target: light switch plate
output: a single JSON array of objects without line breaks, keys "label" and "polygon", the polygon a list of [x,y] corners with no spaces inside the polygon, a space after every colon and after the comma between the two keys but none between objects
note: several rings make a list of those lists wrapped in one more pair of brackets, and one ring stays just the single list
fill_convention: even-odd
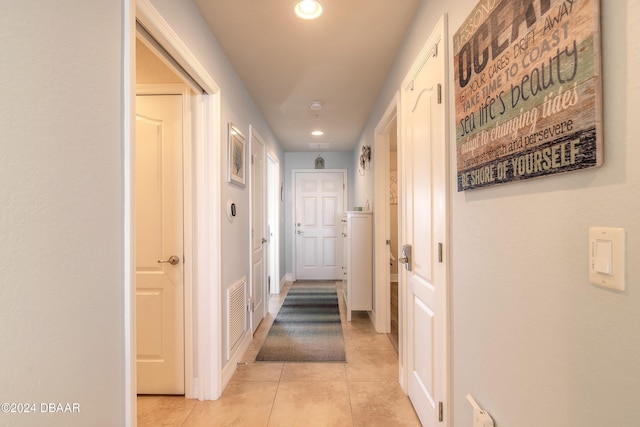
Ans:
[{"label": "light switch plate", "polygon": [[623,291],[625,290],[625,278],[626,274],[625,267],[625,233],[623,228],[590,227],[589,232],[589,246],[588,250],[589,254],[588,266],[589,270],[589,281],[593,284],[600,286]]}]

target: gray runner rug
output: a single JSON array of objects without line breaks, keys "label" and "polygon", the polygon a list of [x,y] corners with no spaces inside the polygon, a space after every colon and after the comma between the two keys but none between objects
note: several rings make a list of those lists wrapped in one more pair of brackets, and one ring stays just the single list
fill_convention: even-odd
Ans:
[{"label": "gray runner rug", "polygon": [[331,282],[296,282],[289,291],[267,336],[255,360],[265,362],[346,362],[342,328],[340,318],[335,284]]}]

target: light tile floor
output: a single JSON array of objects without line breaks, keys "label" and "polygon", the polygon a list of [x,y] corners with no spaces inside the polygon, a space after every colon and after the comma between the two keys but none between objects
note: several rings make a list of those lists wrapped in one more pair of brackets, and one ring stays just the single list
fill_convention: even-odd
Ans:
[{"label": "light tile floor", "polygon": [[408,398],[403,393],[398,382],[398,362],[397,355],[386,335],[376,333],[366,313],[353,312],[351,323],[346,321],[345,305],[340,290],[338,291],[340,311],[344,334],[347,363],[254,363],[255,358],[291,285],[289,282],[279,295],[272,296],[269,303],[269,314],[260,325],[249,348],[242,359],[247,365],[240,365],[219,400],[202,402],[177,396],[138,396],[138,427],[176,426],[189,427],[203,426],[292,427],[337,426],[341,427],[378,426],[421,426]]}]

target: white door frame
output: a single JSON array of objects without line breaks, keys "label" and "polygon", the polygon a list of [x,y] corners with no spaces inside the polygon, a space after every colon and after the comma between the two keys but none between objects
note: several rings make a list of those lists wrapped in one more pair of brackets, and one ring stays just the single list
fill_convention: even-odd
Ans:
[{"label": "white door frame", "polygon": [[[297,273],[296,268],[296,228],[295,224],[296,212],[296,177],[297,173],[343,173],[343,181],[344,185],[343,192],[343,211],[347,210],[348,191],[347,180],[347,169],[292,169],[292,206],[293,214],[291,226],[291,235],[292,259],[293,281],[295,281]],[[343,252],[341,252],[336,255],[341,256]]]},{"label": "white door frame", "polygon": [[124,77],[123,94],[123,172],[124,209],[123,216],[124,258],[123,262],[124,338],[125,423],[135,427],[137,415],[136,384],[135,290],[135,174],[135,98],[136,92],[135,61],[136,19],[201,87],[205,92],[194,97],[192,104],[192,163],[189,168],[193,180],[191,186],[193,241],[192,281],[198,297],[193,306],[195,313],[192,320],[197,326],[197,349],[193,355],[194,365],[198,373],[198,378],[186,378],[187,397],[209,400],[218,398],[222,391],[221,349],[222,321],[221,316],[220,215],[220,189],[221,147],[220,88],[162,17],[149,0],[123,0],[123,73]]},{"label": "white door frame", "polygon": [[[377,333],[389,333],[391,320],[390,305],[390,247],[386,243],[387,238],[390,234],[389,181],[390,162],[388,157],[391,126],[397,119],[399,108],[399,93],[397,91],[375,129],[374,152],[379,153],[387,153],[387,155],[375,155],[374,160],[374,189],[375,193],[374,214],[374,286],[375,304],[372,316]],[[396,135],[400,128],[396,125]]]}]

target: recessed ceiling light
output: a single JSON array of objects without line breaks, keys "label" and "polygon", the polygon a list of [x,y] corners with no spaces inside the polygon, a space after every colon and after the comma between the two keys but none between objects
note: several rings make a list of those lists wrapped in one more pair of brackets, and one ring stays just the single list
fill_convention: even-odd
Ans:
[{"label": "recessed ceiling light", "polygon": [[322,6],[318,1],[314,0],[300,0],[296,5],[294,9],[297,16],[303,19],[311,20],[315,19],[321,15],[323,10]]},{"label": "recessed ceiling light", "polygon": [[318,111],[322,109],[322,103],[319,101],[314,101],[309,104],[310,109],[314,111]]},{"label": "recessed ceiling light", "polygon": [[314,136],[319,136],[323,135],[324,132],[319,130],[317,130],[310,133]]}]

